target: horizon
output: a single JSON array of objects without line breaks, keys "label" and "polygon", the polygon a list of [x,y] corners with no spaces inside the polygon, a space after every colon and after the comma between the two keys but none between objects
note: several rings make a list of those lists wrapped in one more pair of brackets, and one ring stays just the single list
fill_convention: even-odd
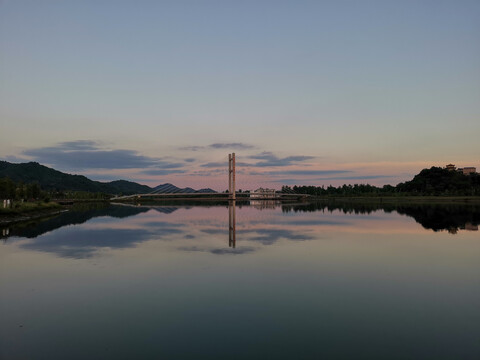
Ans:
[{"label": "horizon", "polygon": [[347,184],[395,185],[409,180],[423,169],[453,163],[458,167],[479,166],[480,100],[480,2],[464,0],[457,2],[441,1],[303,2],[193,2],[131,3],[114,1],[70,3],[22,1],[0,1],[0,116],[2,120],[0,159],[11,162],[36,162],[63,172],[80,174],[97,181],[127,180],[150,186],[169,182],[181,188],[193,185],[222,191],[227,188],[227,153],[237,153],[237,189],[279,188],[283,185],[337,186]]},{"label": "horizon", "polygon": [[[228,189],[217,189],[209,187],[200,187],[194,184],[183,186],[177,186],[176,184],[169,182],[164,182],[150,185],[139,183],[138,184],[142,185],[146,185],[153,189],[166,185],[172,185],[178,188],[183,189],[189,188],[196,191],[204,189],[207,190],[214,190],[217,192],[221,192],[228,191]],[[116,181],[132,181],[130,180],[120,178],[106,181],[96,180],[92,179],[85,175],[80,173],[72,173],[66,172],[67,174],[72,175],[81,175],[86,177],[91,180],[100,182],[109,184],[108,183]],[[356,182],[354,183],[345,183],[337,185],[333,185],[335,187],[339,187],[345,185],[349,186],[360,185],[373,185],[367,182]],[[16,165],[32,163],[47,167],[48,168],[53,170],[60,171],[59,170],[35,161],[21,163],[11,162],[11,164],[16,164]],[[257,188],[238,188],[237,186],[236,190],[237,192],[252,191],[257,190]],[[295,186],[309,186],[304,184],[292,184],[288,185],[284,184],[280,187],[287,186],[291,188]],[[430,169],[434,166],[422,169],[410,179],[406,180],[407,182],[413,179],[414,176],[418,175],[421,171]],[[395,187],[402,183],[395,184],[384,184],[384,186],[393,186]],[[332,183],[326,186],[324,185],[312,185],[319,187],[325,187],[332,186]],[[441,166],[438,168],[447,169],[447,166]],[[226,170],[224,175],[228,176],[228,172]],[[456,169],[460,169],[462,168],[456,165]],[[276,191],[280,190],[280,188],[274,188]],[[383,186],[374,185],[380,188]],[[455,165],[454,163],[449,165]]]}]

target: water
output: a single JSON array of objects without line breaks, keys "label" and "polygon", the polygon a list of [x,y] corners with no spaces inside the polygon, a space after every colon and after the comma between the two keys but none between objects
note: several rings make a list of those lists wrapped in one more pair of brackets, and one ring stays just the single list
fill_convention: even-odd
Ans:
[{"label": "water", "polygon": [[177,206],[137,207],[96,205],[37,222],[0,229],[4,244],[0,248],[0,359],[359,359],[480,359],[480,235],[476,229],[480,219],[480,206],[431,206],[325,205],[280,205],[272,203],[258,203],[251,206],[237,206],[234,213],[225,206]]}]

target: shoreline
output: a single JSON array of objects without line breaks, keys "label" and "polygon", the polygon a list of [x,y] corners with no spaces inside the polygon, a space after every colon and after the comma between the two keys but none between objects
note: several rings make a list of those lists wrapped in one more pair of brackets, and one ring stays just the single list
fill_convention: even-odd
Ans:
[{"label": "shoreline", "polygon": [[10,225],[11,224],[33,220],[38,219],[45,217],[57,215],[68,211],[70,211],[63,206],[58,206],[58,207],[33,210],[29,209],[28,211],[6,214],[0,214],[0,226]]}]

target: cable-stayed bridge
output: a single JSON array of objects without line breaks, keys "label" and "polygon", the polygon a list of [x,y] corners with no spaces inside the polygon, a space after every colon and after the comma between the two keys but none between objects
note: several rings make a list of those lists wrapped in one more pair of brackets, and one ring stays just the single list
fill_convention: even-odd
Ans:
[{"label": "cable-stayed bridge", "polygon": [[241,201],[256,200],[301,200],[309,197],[309,195],[296,193],[290,189],[286,192],[260,188],[252,192],[248,191],[244,192],[236,190],[236,172],[235,153],[229,154],[228,175],[228,190],[225,192],[217,192],[209,188],[205,188],[197,190],[189,187],[184,188],[180,188],[172,184],[168,183],[157,186],[152,192],[144,194],[138,194],[116,197],[111,200],[158,200],[162,199],[169,200],[219,200],[223,201],[228,200],[233,201],[237,200]]}]

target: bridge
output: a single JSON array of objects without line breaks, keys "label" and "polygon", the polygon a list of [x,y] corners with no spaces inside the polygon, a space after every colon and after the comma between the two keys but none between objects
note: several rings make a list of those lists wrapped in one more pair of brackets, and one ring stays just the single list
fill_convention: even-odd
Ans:
[{"label": "bridge", "polygon": [[228,192],[197,192],[190,188],[184,189],[179,189],[173,186],[167,186],[160,191],[156,190],[153,192],[145,194],[137,194],[124,196],[120,196],[110,199],[116,201],[144,201],[167,200],[188,200],[211,201],[241,201],[286,200],[304,200],[311,196],[306,194],[298,194],[292,191],[291,193],[285,193],[272,190],[264,190],[253,192],[240,192],[236,191],[236,173],[235,152],[228,155],[229,162],[228,167]]}]

